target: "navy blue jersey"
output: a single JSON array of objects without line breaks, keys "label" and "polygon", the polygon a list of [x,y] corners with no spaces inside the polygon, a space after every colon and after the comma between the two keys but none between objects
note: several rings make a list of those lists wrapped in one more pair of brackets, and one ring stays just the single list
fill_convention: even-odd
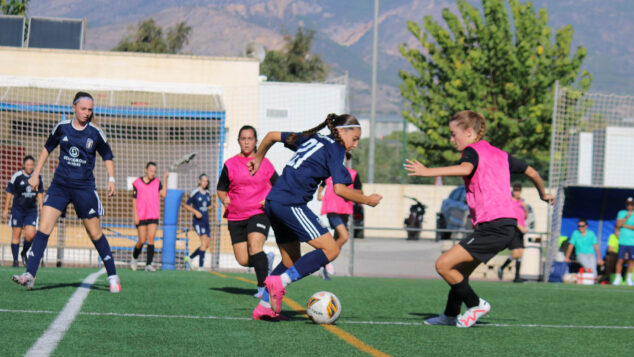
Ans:
[{"label": "navy blue jersey", "polygon": [[191,192],[190,196],[186,202],[186,204],[191,206],[195,209],[202,213],[204,216],[208,214],[208,208],[211,203],[211,196],[208,190],[201,191],[200,188],[197,188]]},{"label": "navy blue jersey", "polygon": [[[322,181],[331,176],[334,184],[341,184],[348,185],[352,184],[352,179],[345,165],[346,151],[342,145],[336,142],[332,136],[326,136],[319,134],[309,136],[300,136],[293,145],[284,144],[288,148],[296,152],[284,169],[282,174],[276,182],[267,197],[268,200],[275,201],[287,205],[301,205],[311,201],[315,192]],[[290,132],[283,132],[281,137],[284,143]]]},{"label": "navy blue jersey", "polygon": [[44,193],[43,182],[41,176],[39,178],[39,184],[37,192],[33,191],[31,186],[29,185],[28,181],[31,175],[27,175],[24,171],[20,170],[15,173],[11,178],[5,191],[14,195],[13,199],[12,210],[28,211],[33,209],[37,209],[37,193]]},{"label": "navy blue jersey", "polygon": [[59,163],[54,175],[53,183],[64,186],[76,188],[95,188],[95,179],[93,173],[97,151],[104,160],[113,160],[113,154],[104,134],[100,129],[90,123],[82,130],[75,129],[72,124],[72,120],[65,120],[60,122],[56,125],[45,143],[45,147],[50,154],[58,145],[60,146]]}]

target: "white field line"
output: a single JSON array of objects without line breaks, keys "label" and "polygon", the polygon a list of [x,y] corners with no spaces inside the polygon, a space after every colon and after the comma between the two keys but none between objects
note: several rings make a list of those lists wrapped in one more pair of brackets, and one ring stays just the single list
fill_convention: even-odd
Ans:
[{"label": "white field line", "polygon": [[105,269],[103,268],[97,272],[91,274],[85,278],[54,321],[27,352],[25,356],[50,356],[53,352],[80,311],[82,305],[89,292],[91,287],[100,275],[105,274]]},{"label": "white field line", "polygon": [[[248,321],[252,318],[242,317],[221,316],[175,315],[145,314],[131,313],[99,312],[79,312],[78,315],[87,316],[135,317],[144,318],[173,319],[213,320],[229,320]],[[478,327],[511,327],[534,328],[549,328],[590,329],[634,329],[634,326],[620,326],[598,325],[563,325],[541,324],[506,324],[487,323],[483,324],[477,324]],[[341,320],[336,324],[363,325],[371,325],[412,326],[426,326],[421,322],[393,321],[363,321]],[[22,313],[45,314],[54,314],[57,312],[44,310],[20,310],[4,309],[0,308],[0,313]]]}]

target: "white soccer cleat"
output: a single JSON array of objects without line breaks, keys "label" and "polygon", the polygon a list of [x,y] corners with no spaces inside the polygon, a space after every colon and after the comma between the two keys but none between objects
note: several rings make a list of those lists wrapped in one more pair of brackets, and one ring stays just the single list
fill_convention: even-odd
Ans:
[{"label": "white soccer cleat", "polygon": [[111,293],[117,293],[121,292],[121,289],[120,280],[118,276],[119,275],[111,275],[113,276],[108,276],[108,279]]},{"label": "white soccer cleat", "polygon": [[147,265],[146,264],[145,271],[150,272],[155,272],[156,270],[156,268],[151,264]]},{"label": "white soccer cleat", "polygon": [[137,260],[133,257],[132,257],[130,262],[130,266],[133,271],[136,271],[137,269]]},{"label": "white soccer cleat", "polygon": [[456,326],[457,321],[457,317],[447,316],[444,313],[440,315],[426,320],[424,322],[425,325],[435,325],[452,326]]},{"label": "white soccer cleat", "polygon": [[334,266],[332,263],[329,263],[325,265],[326,272],[327,272],[329,276],[333,276],[335,275],[335,271]]},{"label": "white soccer cleat", "polygon": [[484,300],[480,298],[479,305],[468,309],[463,314],[458,316],[456,326],[458,327],[467,328],[475,325],[476,321],[487,314],[491,308],[490,304]]},{"label": "white soccer cleat", "polygon": [[26,272],[20,275],[14,275],[12,276],[12,280],[18,284],[26,287],[26,288],[30,290],[34,287],[35,277],[33,277],[30,273]]},{"label": "white soccer cleat", "polygon": [[634,286],[634,281],[630,279],[629,279],[626,281],[626,285],[629,286]]},{"label": "white soccer cleat", "polygon": [[622,278],[620,274],[616,274],[614,281],[613,281],[612,285],[619,286],[622,284]]}]

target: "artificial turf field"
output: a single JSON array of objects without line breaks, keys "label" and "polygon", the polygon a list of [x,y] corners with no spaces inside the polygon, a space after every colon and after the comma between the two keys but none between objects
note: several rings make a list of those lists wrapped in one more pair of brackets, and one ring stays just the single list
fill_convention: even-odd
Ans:
[{"label": "artificial turf field", "polygon": [[[313,275],[289,286],[283,313],[291,318],[286,322],[251,321],[250,315],[258,300],[251,296],[255,291],[254,276],[245,274],[219,274],[183,271],[160,271],[152,273],[119,269],[123,293],[109,294],[105,273],[93,285],[79,313],[54,351],[53,356],[304,356],[385,354],[394,356],[503,355],[631,356],[634,340],[634,287],[592,286],[535,283],[515,284],[504,282],[473,282],[473,289],[492,304],[492,311],[473,327],[468,329],[445,326],[423,326],[423,319],[443,311],[448,286],[440,280],[335,277],[329,282]],[[83,280],[97,269],[43,268],[39,271],[35,288],[31,292],[10,281],[10,275],[23,272],[23,268],[0,267],[0,356],[23,356],[47,329]],[[301,311],[308,297],[319,290],[329,290],[339,296],[343,309],[336,327],[315,325]]]}]

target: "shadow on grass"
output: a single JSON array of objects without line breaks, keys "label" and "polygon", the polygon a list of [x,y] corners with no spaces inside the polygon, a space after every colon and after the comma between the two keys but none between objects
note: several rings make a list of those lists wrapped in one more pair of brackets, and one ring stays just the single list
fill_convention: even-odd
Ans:
[{"label": "shadow on grass", "polygon": [[109,287],[102,287],[104,286],[86,284],[79,282],[74,283],[61,283],[44,285],[40,285],[33,288],[32,291],[48,290],[53,289],[65,288],[72,287],[77,288],[81,287],[88,288],[92,290],[98,290],[109,291]]},{"label": "shadow on grass", "polygon": [[248,295],[252,295],[258,290],[254,289],[247,289],[235,287],[225,287],[221,288],[210,288],[210,290],[220,291],[223,292],[231,294]]}]

